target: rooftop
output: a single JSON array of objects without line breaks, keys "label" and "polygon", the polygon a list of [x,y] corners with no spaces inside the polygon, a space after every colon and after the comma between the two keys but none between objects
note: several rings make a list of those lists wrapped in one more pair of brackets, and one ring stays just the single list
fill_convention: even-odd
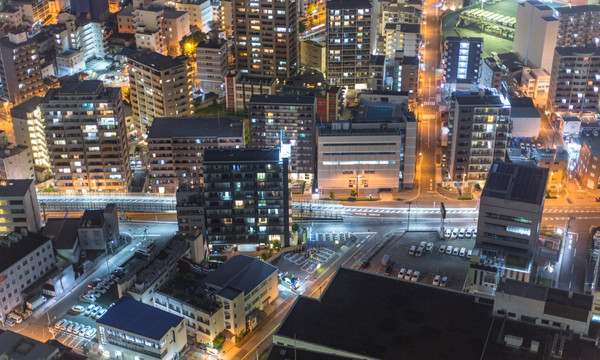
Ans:
[{"label": "rooftop", "polygon": [[149,130],[148,139],[169,138],[187,137],[188,138],[200,138],[223,137],[228,138],[239,137],[243,137],[243,124],[241,120],[224,117],[181,117],[179,118],[155,118]]},{"label": "rooftop", "polygon": [[497,94],[491,93],[472,93],[468,94],[455,94],[456,103],[462,106],[473,106],[492,105],[503,106],[508,105],[504,100],[502,96]]},{"label": "rooftop", "polygon": [[541,119],[541,115],[533,103],[532,99],[528,97],[519,98],[514,97],[510,98],[511,110],[511,118],[536,118]]},{"label": "rooftop", "polygon": [[331,0],[326,2],[326,8],[329,9],[371,9],[371,2],[368,0]]},{"label": "rooftop", "polygon": [[583,142],[584,146],[588,146],[590,150],[591,153],[595,155],[600,156],[600,139],[596,137],[586,137]]},{"label": "rooftop", "polygon": [[298,104],[311,105],[315,104],[315,96],[301,96],[279,95],[252,95],[250,99],[249,104],[250,105],[257,103],[280,104],[288,104],[292,105]]},{"label": "rooftop", "polygon": [[600,56],[600,48],[596,47],[557,47],[555,52],[562,56],[581,56],[585,57],[594,56]]},{"label": "rooftop", "polygon": [[0,247],[0,273],[1,273],[23,258],[43,245],[51,239],[42,234],[27,232],[25,236],[20,232],[16,231],[8,235],[1,237],[0,242],[4,243]]},{"label": "rooftop", "polygon": [[185,67],[185,64],[172,58],[173,57],[163,55],[155,52],[143,51],[144,52],[139,52],[129,55],[128,58],[136,62],[152,68],[156,70],[161,71],[172,69],[180,67]]},{"label": "rooftop", "polygon": [[276,78],[272,77],[264,77],[256,76],[245,74],[240,72],[234,76],[236,83],[240,84],[257,85],[261,85],[270,86],[276,83]]},{"label": "rooftop", "polygon": [[564,15],[575,14],[590,12],[600,12],[600,5],[594,5],[590,5],[570,6],[566,6],[555,9],[560,15]]},{"label": "rooftop", "polygon": [[73,249],[76,240],[78,236],[77,228],[79,228],[80,218],[51,218],[47,220],[46,225],[43,230],[43,234],[51,238],[52,236],[54,248],[58,250],[65,249]]},{"label": "rooftop", "polygon": [[545,168],[525,166],[504,162],[493,163],[481,195],[482,200],[486,197],[498,198],[513,201],[542,205],[544,200],[549,169]]},{"label": "rooftop", "polygon": [[104,210],[85,210],[82,217],[81,216],[81,221],[79,227],[82,228],[98,228],[103,226],[105,220],[104,217]]},{"label": "rooftop", "polygon": [[97,320],[97,324],[104,325],[119,329],[151,339],[159,341],[164,337],[166,333],[183,322],[183,318],[169,313],[154,307],[135,300],[125,295],[117,301],[101,318]]},{"label": "rooftop", "polygon": [[204,164],[214,163],[218,164],[250,162],[279,162],[279,148],[269,148],[267,149],[206,149],[204,155]]},{"label": "rooftop", "polygon": [[491,323],[491,306],[475,301],[476,296],[419,283],[405,281],[340,267],[320,299],[299,297],[278,330],[276,335],[348,352],[348,358],[407,359],[480,359]]},{"label": "rooftop", "polygon": [[164,11],[164,17],[166,18],[175,19],[187,14],[187,11],[180,11],[169,8],[165,8]]},{"label": "rooftop", "polygon": [[0,334],[0,354],[11,360],[53,359],[57,358],[60,352],[58,348],[25,336],[11,331],[5,331]]},{"label": "rooftop", "polygon": [[35,111],[39,104],[42,102],[43,98],[39,96],[35,96],[23,102],[22,102],[15,106],[11,108],[11,116],[14,118],[26,119],[28,113]]},{"label": "rooftop", "polygon": [[158,289],[158,291],[204,311],[210,314],[212,314],[218,310],[221,306],[214,298],[212,298],[202,285],[203,281],[194,272],[189,272],[185,274],[177,273],[168,281]]},{"label": "rooftop", "polygon": [[220,266],[216,271],[210,272],[205,281],[206,284],[223,289],[227,287],[242,291],[247,295],[272,274],[277,272],[277,267],[258,259],[244,255],[238,255],[231,258]]},{"label": "rooftop", "polygon": [[29,179],[25,179],[13,180],[10,179],[6,180],[0,180],[0,198],[17,197],[21,197],[25,196],[29,189],[33,181],[33,180]]}]

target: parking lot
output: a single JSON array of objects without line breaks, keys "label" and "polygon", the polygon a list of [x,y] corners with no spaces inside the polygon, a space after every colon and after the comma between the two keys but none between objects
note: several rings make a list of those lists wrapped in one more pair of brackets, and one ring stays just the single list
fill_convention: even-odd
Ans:
[{"label": "parking lot", "polygon": [[[96,320],[89,315],[85,316],[84,312],[77,314],[70,311],[61,318],[56,323],[52,324],[51,331],[54,335],[55,340],[59,341],[65,345],[76,349],[81,352],[89,351],[90,349],[94,348],[96,341],[96,334],[86,336],[79,333],[75,334],[65,329],[59,328],[57,329],[56,324],[64,320],[69,321],[74,324],[81,325],[81,328],[87,327],[88,330],[96,328]],[[79,305],[84,307],[85,310],[90,305],[81,303]]]},{"label": "parking lot", "polygon": [[[446,287],[456,290],[462,291],[468,268],[469,261],[466,257],[462,257],[458,255],[450,255],[439,253],[439,249],[441,245],[463,248],[468,250],[473,248],[475,242],[474,238],[460,238],[440,240],[440,235],[436,232],[408,232],[401,236],[391,241],[372,258],[370,268],[364,270],[384,275],[387,268],[381,262],[386,254],[390,255],[389,264],[393,263],[393,270],[389,276],[396,277],[396,279],[401,268],[416,270],[420,272],[418,282],[432,284],[436,275],[444,276],[448,277]],[[433,248],[429,251],[424,251],[421,257],[408,254],[412,245],[418,247],[422,241],[433,243]]]}]

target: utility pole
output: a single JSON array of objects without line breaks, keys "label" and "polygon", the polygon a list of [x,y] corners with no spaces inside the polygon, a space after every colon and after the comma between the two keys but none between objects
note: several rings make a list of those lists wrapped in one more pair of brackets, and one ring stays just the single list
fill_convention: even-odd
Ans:
[{"label": "utility pole", "polygon": [[407,231],[410,231],[410,213],[412,201],[411,203],[409,200],[408,204],[407,221]]}]

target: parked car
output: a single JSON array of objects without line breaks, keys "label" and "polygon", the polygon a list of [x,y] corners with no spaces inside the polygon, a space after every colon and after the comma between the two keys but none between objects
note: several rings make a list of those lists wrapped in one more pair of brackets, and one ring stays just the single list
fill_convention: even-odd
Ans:
[{"label": "parked car", "polygon": [[385,271],[385,275],[388,276],[393,272],[394,267],[394,263],[392,262],[391,261],[387,267],[386,267]]},{"label": "parked car", "polygon": [[68,324],[68,325],[65,330],[68,332],[72,332],[73,327],[77,325],[75,323],[72,323]]},{"label": "parked car", "polygon": [[70,332],[74,334],[78,334],[80,330],[83,326],[82,324],[76,324],[72,329]]},{"label": "parked car", "polygon": [[447,277],[446,276],[442,277],[442,278],[439,285],[441,287],[446,287]]},{"label": "parked car", "polygon": [[85,311],[84,307],[80,305],[75,305],[77,306],[73,306],[70,310],[72,313],[79,314]]},{"label": "parked car", "polygon": [[452,231],[450,229],[446,229],[445,232],[444,237],[447,239],[451,238],[452,235]]},{"label": "parked car", "polygon": [[462,247],[459,252],[459,256],[464,257],[466,254],[466,248]]},{"label": "parked car", "polygon": [[467,252],[466,256],[469,260],[471,258],[472,254],[472,249],[469,249]]},{"label": "parked car", "polygon": [[409,251],[409,255],[413,256],[414,254],[415,256],[416,246],[414,245],[412,245]]},{"label": "parked car", "polygon": [[453,248],[451,245],[448,245],[446,248],[446,254],[452,254]]},{"label": "parked car", "polygon": [[443,254],[444,253],[446,249],[446,245],[444,244],[440,245],[440,246],[438,250],[438,252]]},{"label": "parked car", "polygon": [[440,282],[441,278],[441,276],[439,275],[435,275],[435,276],[432,283],[434,286],[438,286]]},{"label": "parked car", "polygon": [[96,333],[96,329],[94,328],[92,328],[86,332],[85,337],[86,338],[88,339],[94,337]]},{"label": "parked car", "polygon": [[471,229],[467,229],[465,233],[465,237],[467,238],[471,238],[472,236],[472,231]]},{"label": "parked car", "polygon": [[452,251],[452,255],[456,255],[455,256],[459,254],[460,249],[457,247],[455,247]]},{"label": "parked car", "polygon": [[363,261],[360,266],[359,269],[365,269],[369,267],[370,267],[370,262],[368,261]]},{"label": "parked car", "polygon": [[473,233],[472,237],[475,239],[477,236],[477,230],[475,229],[474,231],[473,229]]},{"label": "parked car", "polygon": [[426,249],[427,251],[431,251],[433,249],[434,245],[434,243],[432,242],[428,242],[430,243],[427,243]]},{"label": "parked car", "polygon": [[67,321],[61,325],[60,329],[64,331],[67,330],[68,326],[69,325],[74,323],[71,321]]},{"label": "parked car", "polygon": [[466,229],[462,228],[461,228],[458,233],[458,237],[461,238],[463,238],[465,235]]},{"label": "parked car", "polygon": [[451,237],[453,239],[454,239],[458,237],[458,235],[459,229],[455,228],[452,230]]},{"label": "parked car", "polygon": [[408,269],[406,272],[405,277],[404,275],[404,280],[410,280],[413,273],[413,270],[412,269]]},{"label": "parked car", "polygon": [[406,273],[406,268],[402,268],[399,270],[398,277],[398,278],[403,279]]},{"label": "parked car", "polygon": [[424,248],[420,246],[419,246],[415,253],[415,256],[420,257],[422,255]]},{"label": "parked car", "polygon": [[67,320],[66,319],[62,319],[56,323],[54,327],[56,328],[54,329],[61,329],[63,324],[67,323]]},{"label": "parked car", "polygon": [[95,320],[97,320],[103,316],[107,311],[107,309],[103,309],[99,311],[94,317]]},{"label": "parked car", "polygon": [[420,272],[416,270],[415,270],[412,275],[411,277],[411,281],[413,282],[417,282],[420,275]]},{"label": "parked car", "polygon": [[426,241],[422,241],[419,246],[420,247],[421,247],[425,248],[427,244],[427,243]]}]

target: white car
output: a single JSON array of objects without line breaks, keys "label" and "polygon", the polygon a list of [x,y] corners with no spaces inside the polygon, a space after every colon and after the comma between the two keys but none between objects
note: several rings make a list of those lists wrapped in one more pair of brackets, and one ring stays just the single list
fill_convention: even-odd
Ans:
[{"label": "white car", "polygon": [[462,228],[459,231],[458,236],[459,238],[463,238],[465,235],[466,229]]},{"label": "white car", "polygon": [[68,332],[72,332],[73,327],[77,326],[76,325],[75,323],[72,323],[68,324],[68,325],[65,330]]},{"label": "white car", "polygon": [[475,230],[477,229],[473,230],[473,234],[472,237],[475,238],[477,237],[477,230]]},{"label": "white car", "polygon": [[54,329],[61,329],[63,325],[63,324],[67,323],[67,320],[66,319],[62,319],[56,323],[54,327],[56,328]]},{"label": "white car", "polygon": [[97,330],[94,328],[92,328],[86,332],[85,337],[86,338],[88,339],[93,337],[94,336],[95,336]]},{"label": "white car", "polygon": [[466,248],[462,247],[459,252],[459,256],[464,257],[466,254]]},{"label": "white car", "polygon": [[413,273],[413,270],[412,269],[408,269],[404,277],[404,280],[410,280]]},{"label": "white car", "polygon": [[460,249],[457,247],[455,247],[452,251],[452,255],[456,255],[455,256],[459,254]]},{"label": "white car", "polygon": [[425,249],[428,251],[431,251],[432,250],[434,246],[433,242],[429,242],[428,244],[427,242],[427,245]]},{"label": "white car", "polygon": [[458,237],[458,235],[459,229],[455,228],[452,230],[451,237],[453,239],[454,239]]},{"label": "white car", "polygon": [[452,231],[450,229],[446,229],[445,232],[444,237],[447,239],[451,238],[452,235]]},{"label": "white car", "polygon": [[422,241],[419,246],[420,247],[425,248],[427,244],[427,243],[426,241]]},{"label": "white car", "polygon": [[446,250],[446,246],[447,245],[444,244],[440,245],[440,246],[438,250],[438,252],[443,254]]},{"label": "white car", "polygon": [[79,305],[75,305],[77,306],[73,306],[70,310],[72,312],[78,314],[82,313],[85,310],[83,306]]},{"label": "white car", "polygon": [[83,325],[76,323],[75,323],[73,327],[72,327],[70,332],[74,334],[77,334],[79,331],[83,326]]},{"label": "white car", "polygon": [[467,252],[466,256],[469,260],[471,258],[472,254],[472,249],[469,249]]},{"label": "white car", "polygon": [[91,328],[89,326],[85,326],[81,328],[78,333],[79,336],[85,336],[86,332]]},{"label": "white car", "polygon": [[401,268],[398,274],[398,278],[403,279],[406,273],[406,268]]},{"label": "white car", "polygon": [[467,238],[471,238],[472,236],[472,231],[471,229],[467,229],[465,233],[465,237]]},{"label": "white car", "polygon": [[69,321],[67,321],[61,325],[60,329],[64,331],[67,330],[67,329],[69,325],[73,324],[73,322]]},{"label": "white car", "polygon": [[96,306],[92,304],[88,306],[84,313],[85,316],[89,316],[92,311],[94,310]]},{"label": "white car", "polygon": [[446,287],[446,283],[448,278],[445,276],[443,277],[442,278],[439,285],[441,287]]},{"label": "white car", "polygon": [[89,294],[86,294],[82,297],[86,300],[92,302],[96,301],[96,297],[97,298],[95,295],[91,294],[87,293]]},{"label": "white car", "polygon": [[420,275],[420,272],[415,270],[412,275],[411,280],[413,282],[417,282]]},{"label": "white car", "polygon": [[433,280],[432,284],[435,286],[439,286],[440,280],[441,280],[441,276],[440,275],[436,275]]},{"label": "white car", "polygon": [[107,309],[103,309],[99,311],[94,317],[95,320],[97,320],[103,316],[107,311]]},{"label": "white car", "polygon": [[448,245],[446,248],[446,254],[450,255],[451,253],[452,255],[453,247],[450,245]]}]

